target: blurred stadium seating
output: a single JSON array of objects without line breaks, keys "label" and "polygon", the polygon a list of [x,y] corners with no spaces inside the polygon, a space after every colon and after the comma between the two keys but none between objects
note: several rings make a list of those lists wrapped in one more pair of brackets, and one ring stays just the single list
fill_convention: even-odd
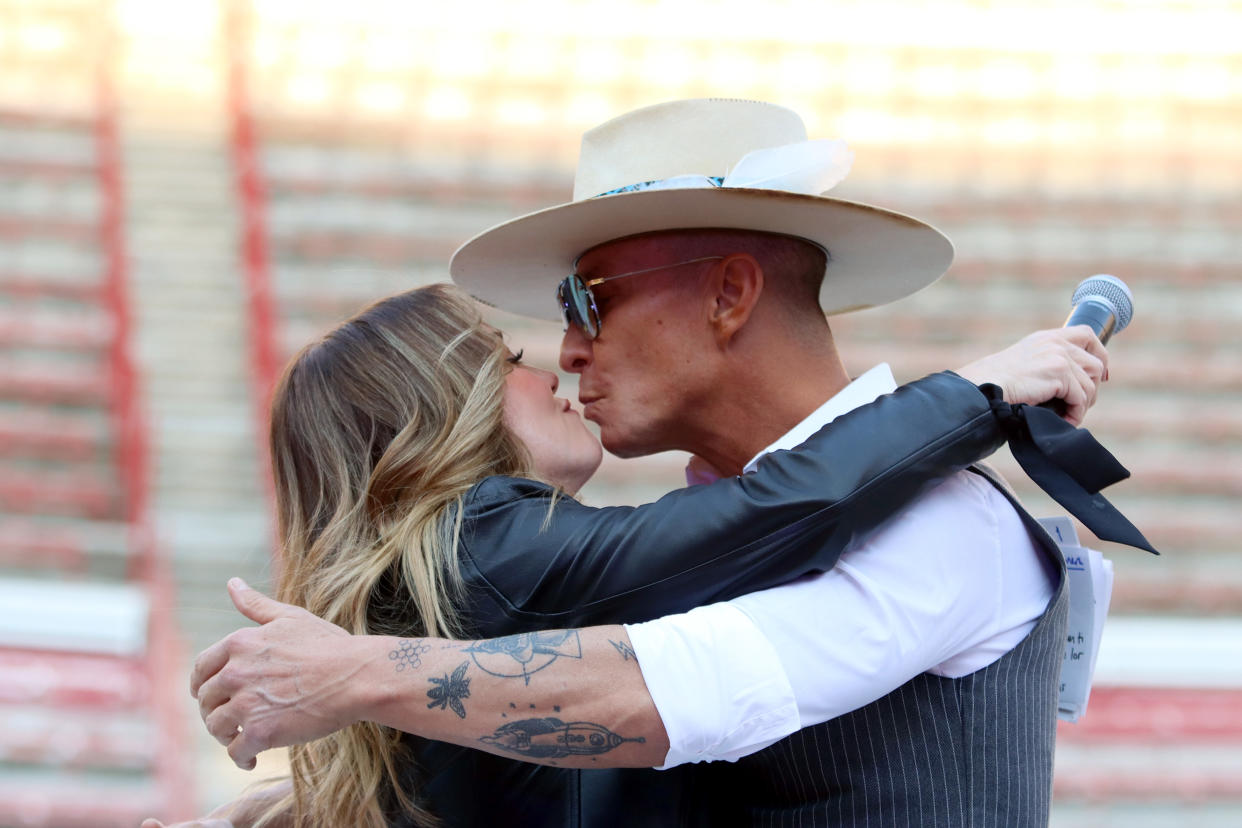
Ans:
[{"label": "blurred stadium seating", "polygon": [[[1109,547],[1118,575],[1099,679],[1083,722],[1060,729],[1054,826],[1235,825],[1242,817],[1242,677],[1211,662],[1242,665],[1242,513],[1242,280],[1242,58],[1223,34],[1242,25],[1237,4],[968,2],[904,5],[900,15],[927,28],[878,26],[896,7],[862,0],[834,4],[851,25],[820,33],[776,29],[781,14],[809,14],[804,0],[778,0],[744,33],[722,11],[664,37],[683,12],[629,3],[607,33],[588,22],[590,3],[484,4],[470,15],[373,0],[341,4],[199,0],[168,6],[141,0],[0,0],[0,569],[12,581],[115,586],[112,602],[161,619],[123,653],[7,646],[0,651],[0,825],[117,825],[149,812],[169,816],[200,804],[171,756],[190,751],[201,774],[220,751],[164,697],[164,678],[183,684],[185,665],[167,667],[178,627],[197,650],[238,624],[221,587],[235,573],[261,583],[270,575],[271,529],[262,456],[266,396],[283,360],[312,337],[376,297],[444,278],[449,253],[488,224],[567,199],[578,132],[621,110],[667,98],[726,93],[776,100],[799,109],[813,134],[847,136],[859,159],[838,195],[914,213],[944,229],[957,245],[957,262],[937,286],[900,303],[833,321],[853,371],[886,359],[903,380],[955,365],[1065,317],[1074,284],[1095,271],[1115,272],[1135,289],[1137,319],[1112,347],[1112,374],[1089,425],[1134,473],[1110,495],[1166,554],[1159,559]],[[681,456],[607,462],[585,494],[592,503],[641,502],[679,483]],[[555,363],[557,327],[496,315],[533,362]],[[1072,12],[1126,37],[1089,43],[1054,21]],[[998,461],[1039,514],[1057,511],[1001,456]],[[1196,640],[1211,643],[1192,664],[1176,657]],[[205,780],[210,801],[241,786]],[[177,614],[172,618],[166,568],[176,576]],[[989,25],[954,28],[963,14]]]},{"label": "blurred stadium seating", "polygon": [[[26,101],[0,110],[0,360],[0,566],[0,819],[5,825],[130,825],[147,813],[166,811],[188,790],[186,723],[174,703],[177,629],[171,613],[172,580],[154,542],[148,514],[146,441],[137,370],[131,358],[132,322],[127,289],[123,189],[107,33],[97,28],[99,18],[67,7],[23,13],[11,31],[17,37],[0,56],[0,69],[9,79],[29,73],[84,88],[45,107]],[[21,49],[51,30],[66,40],[62,50]]]}]

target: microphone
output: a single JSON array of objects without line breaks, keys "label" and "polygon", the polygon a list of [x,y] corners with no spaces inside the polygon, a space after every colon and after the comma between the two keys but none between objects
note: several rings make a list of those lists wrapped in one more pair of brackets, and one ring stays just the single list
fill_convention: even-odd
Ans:
[{"label": "microphone", "polygon": [[1103,344],[1107,344],[1112,335],[1118,333],[1128,326],[1133,316],[1133,298],[1130,290],[1123,281],[1114,276],[1106,274],[1099,274],[1088,277],[1080,283],[1073,294],[1071,301],[1072,310],[1063,327],[1067,327],[1084,324],[1090,326]]},{"label": "microphone", "polygon": [[[1063,326],[1088,325],[1104,345],[1113,336],[1129,325],[1133,316],[1133,300],[1131,292],[1126,284],[1115,276],[1104,274],[1096,274],[1085,279],[1076,287],[1071,299],[1071,311]],[[1062,416],[1066,413],[1067,406],[1063,399],[1053,399],[1042,403],[1038,407],[1049,409]]]}]

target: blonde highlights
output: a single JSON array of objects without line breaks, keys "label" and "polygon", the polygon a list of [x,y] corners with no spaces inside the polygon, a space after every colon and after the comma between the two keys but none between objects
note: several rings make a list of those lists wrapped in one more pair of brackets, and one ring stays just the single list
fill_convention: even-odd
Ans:
[{"label": "blonde highlights", "polygon": [[[472,485],[490,475],[531,476],[530,460],[523,445],[503,424],[503,394],[507,352],[498,331],[484,323],[472,303],[449,285],[433,285],[380,301],[300,352],[290,363],[273,396],[270,440],[283,556],[277,598],[301,606],[355,634],[457,637],[463,632],[455,604],[462,590],[457,561],[461,498]],[[397,814],[410,815],[421,825],[435,824],[432,816],[418,807],[413,791],[403,790],[401,733],[370,723],[359,723],[315,742],[291,748],[292,794],[265,814],[263,825],[280,814],[293,814],[295,825],[385,826]]]}]

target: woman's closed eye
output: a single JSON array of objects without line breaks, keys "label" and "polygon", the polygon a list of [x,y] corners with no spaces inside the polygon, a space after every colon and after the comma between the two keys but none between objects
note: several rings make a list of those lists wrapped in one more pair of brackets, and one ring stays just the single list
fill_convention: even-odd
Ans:
[{"label": "woman's closed eye", "polygon": [[507,362],[515,365],[520,363],[524,354],[524,349],[520,349],[516,354],[513,354],[507,358]]}]

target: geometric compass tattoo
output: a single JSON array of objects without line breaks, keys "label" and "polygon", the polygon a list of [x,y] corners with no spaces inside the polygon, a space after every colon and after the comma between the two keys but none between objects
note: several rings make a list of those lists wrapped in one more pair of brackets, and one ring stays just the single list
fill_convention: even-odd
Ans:
[{"label": "geometric compass tattoo", "polygon": [[582,655],[581,645],[578,631],[570,629],[517,634],[489,640],[478,641],[465,649],[479,668],[492,675],[505,678],[520,677],[529,685],[531,675],[547,667],[561,658],[581,659]]},{"label": "geometric compass tattoo", "polygon": [[431,682],[436,686],[427,692],[428,697],[433,700],[427,705],[428,709],[438,707],[442,709],[450,708],[462,719],[466,718],[466,712],[462,700],[470,696],[469,686],[470,680],[464,677],[470,662],[463,662],[450,676],[446,674],[443,678],[430,678]]}]

